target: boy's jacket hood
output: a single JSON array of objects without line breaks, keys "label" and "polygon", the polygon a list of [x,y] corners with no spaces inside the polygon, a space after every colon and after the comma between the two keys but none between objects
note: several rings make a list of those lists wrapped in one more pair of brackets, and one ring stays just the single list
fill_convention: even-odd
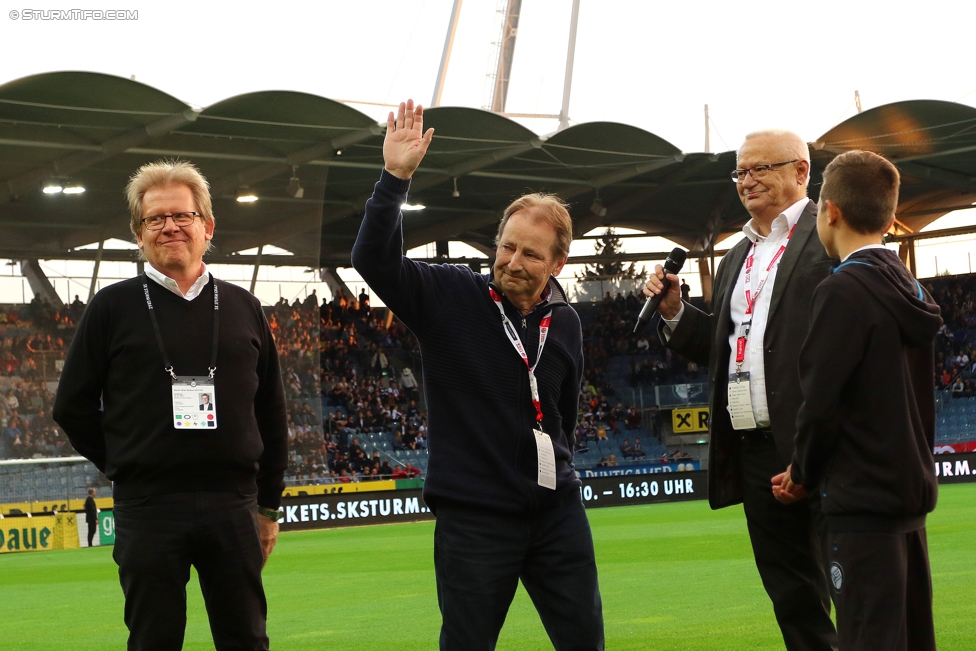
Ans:
[{"label": "boy's jacket hood", "polygon": [[911,274],[894,252],[884,249],[868,249],[856,252],[835,269],[833,273],[844,273],[848,270],[853,271],[856,264],[858,273],[851,273],[853,277],[878,298],[897,322],[903,342],[908,346],[917,347],[930,345],[942,322],[940,307]]}]

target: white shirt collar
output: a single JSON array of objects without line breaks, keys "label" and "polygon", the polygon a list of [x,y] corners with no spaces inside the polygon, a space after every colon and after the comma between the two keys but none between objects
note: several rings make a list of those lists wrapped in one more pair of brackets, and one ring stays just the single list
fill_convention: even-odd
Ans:
[{"label": "white shirt collar", "polygon": [[201,274],[198,278],[191,286],[185,294],[181,291],[177,282],[173,279],[162,273],[150,264],[145,265],[145,272],[147,276],[158,284],[176,294],[190,301],[199,296],[203,289],[209,281],[210,277],[209,271],[205,263],[203,263],[203,270]]},{"label": "white shirt collar", "polygon": [[[771,226],[769,237],[775,238],[778,236],[785,237],[796,224],[800,216],[810,200],[806,197],[803,198],[790,206],[774,219]],[[754,243],[766,239],[754,227],[754,219],[751,219],[743,226],[742,231],[749,240]]]},{"label": "white shirt collar", "polygon": [[845,262],[849,259],[851,255],[858,252],[871,249],[883,249],[887,250],[886,246],[882,244],[872,244],[864,246],[853,251],[842,259],[841,262]]}]

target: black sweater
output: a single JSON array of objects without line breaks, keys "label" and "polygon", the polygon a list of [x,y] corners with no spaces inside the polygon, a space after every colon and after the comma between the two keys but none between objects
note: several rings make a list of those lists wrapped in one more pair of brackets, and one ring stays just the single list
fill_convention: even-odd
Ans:
[{"label": "black sweater", "polygon": [[799,411],[792,479],[812,490],[819,486],[831,531],[912,529],[924,524],[924,516],[935,508],[937,492],[933,455],[935,412],[933,389],[933,339],[942,322],[939,308],[893,252],[870,248],[856,252],[819,285],[814,294],[811,328],[800,356],[800,373],[804,402]]},{"label": "black sweater", "polygon": [[409,183],[384,172],[374,191],[352,253],[352,263],[372,289],[419,338],[423,357],[424,380],[429,410],[429,463],[423,498],[433,509],[441,498],[489,510],[525,513],[548,507],[578,491],[579,482],[572,464],[573,436],[577,418],[579,389],[583,365],[580,321],[555,279],[550,279],[551,299],[524,317],[504,298],[505,311],[517,329],[530,361],[536,361],[541,318],[552,308],[552,321],[542,358],[536,369],[544,417],[543,430],[551,436],[557,465],[557,491],[540,487],[537,482],[538,461],[533,428],[535,421],[526,366],[505,335],[498,310],[489,294],[490,275],[476,274],[466,266],[424,264],[403,257],[402,217],[398,207],[405,201]]},{"label": "black sweater", "polygon": [[114,496],[119,499],[182,491],[235,491],[258,494],[258,504],[270,508],[279,507],[287,458],[287,436],[284,395],[273,337],[257,299],[239,287],[219,281],[220,332],[215,378],[216,430],[178,429],[173,426],[171,382],[156,341],[142,286],[147,283],[165,346],[177,376],[206,376],[211,357],[213,334],[213,279],[196,299],[188,301],[142,275],[104,288],[96,294],[84,314],[66,359],[52,414],[75,448],[114,481]]}]

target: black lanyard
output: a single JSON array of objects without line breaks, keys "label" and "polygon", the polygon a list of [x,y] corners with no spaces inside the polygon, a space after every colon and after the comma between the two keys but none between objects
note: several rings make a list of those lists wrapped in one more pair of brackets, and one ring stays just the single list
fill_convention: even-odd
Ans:
[{"label": "black lanyard", "polygon": [[[157,343],[165,364],[164,369],[175,381],[177,378],[166,351],[150,296],[148,287],[149,277],[144,273],[145,279],[143,283],[144,292]],[[216,279],[213,278],[214,309],[212,354],[210,366],[208,368],[210,379],[213,379],[215,374],[218,348],[219,312],[218,289]]]}]

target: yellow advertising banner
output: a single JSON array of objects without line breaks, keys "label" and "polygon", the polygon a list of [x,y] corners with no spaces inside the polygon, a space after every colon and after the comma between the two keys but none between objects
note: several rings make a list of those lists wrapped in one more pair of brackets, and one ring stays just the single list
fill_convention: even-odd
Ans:
[{"label": "yellow advertising banner", "polygon": [[0,521],[0,553],[43,550],[79,548],[79,540],[77,514],[70,512],[51,516],[6,518]]},{"label": "yellow advertising banner", "polygon": [[286,487],[283,492],[283,496],[295,497],[331,494],[396,490],[396,480],[379,480],[350,483],[344,483]]},{"label": "yellow advertising banner", "polygon": [[[52,514],[55,508],[60,511],[65,511],[69,510],[79,512],[84,510],[85,499],[73,499],[68,500],[27,502],[9,503],[0,503],[0,514],[6,516],[10,515],[17,516],[24,515],[31,513],[45,515]],[[95,499],[97,508],[101,510],[113,508],[114,502],[113,497],[99,497]]]},{"label": "yellow advertising banner", "polygon": [[706,432],[709,428],[709,407],[698,407],[696,408],[674,408],[672,414],[672,423],[674,434],[680,434],[700,432]]},{"label": "yellow advertising banner", "polygon": [[16,502],[14,503],[6,503],[0,504],[0,514],[5,516],[12,515],[24,515],[31,512],[31,502]]},{"label": "yellow advertising banner", "polygon": [[80,547],[80,541],[78,529],[78,514],[68,511],[55,515],[54,541],[54,549],[76,549]]},{"label": "yellow advertising banner", "polygon": [[23,551],[54,549],[54,542],[55,516],[50,516],[30,518],[25,517],[7,518],[0,522],[0,553]]}]

